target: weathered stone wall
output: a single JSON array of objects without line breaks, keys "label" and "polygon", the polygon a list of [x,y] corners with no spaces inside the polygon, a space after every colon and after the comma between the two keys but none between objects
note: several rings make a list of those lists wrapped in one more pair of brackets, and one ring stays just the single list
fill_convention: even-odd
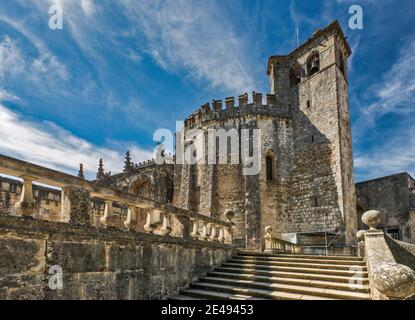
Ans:
[{"label": "weathered stone wall", "polygon": [[[258,176],[243,176],[241,165],[215,165],[212,171],[202,167],[182,166],[179,207],[197,209],[205,214],[220,216],[227,210],[233,210],[235,214],[234,240],[240,244],[247,243],[250,248],[260,248],[265,226],[272,226],[274,233],[320,233],[326,230],[332,232],[343,231],[343,243],[352,244],[357,229],[349,107],[348,101],[347,68],[346,63],[350,50],[339,27],[334,24],[324,30],[316,33],[307,43],[286,56],[272,56],[268,67],[272,94],[267,96],[267,103],[263,103],[262,95],[253,92],[252,103],[248,103],[248,95],[238,96],[239,106],[235,106],[233,98],[226,98],[224,110],[221,101],[215,99],[211,109],[209,104],[205,105],[185,120],[185,130],[216,128],[231,129],[253,128],[261,130],[261,170]],[[312,75],[307,73],[308,58],[316,52],[319,57],[319,71]],[[295,86],[291,84],[290,70],[295,64],[300,70],[301,82]],[[266,155],[273,158],[273,179],[268,181],[266,174]],[[196,183],[201,179],[201,185]]]},{"label": "weathered stone wall", "polygon": [[[288,56],[270,57],[269,71],[273,86],[271,91],[292,106],[294,130],[292,181],[288,211],[290,223],[287,228],[287,232],[321,232],[326,228],[331,231],[343,230],[347,244],[352,244],[356,230],[355,192],[353,180],[353,167],[347,85],[345,64],[340,68],[339,56],[348,57],[350,53],[339,29],[329,27],[323,31],[317,32],[312,39]],[[309,58],[315,54],[319,56],[318,72],[310,76],[308,68]],[[290,76],[291,68],[299,68],[300,83],[290,85]]]},{"label": "weathered stone wall", "polygon": [[[114,228],[105,229],[31,219],[0,214],[0,299],[161,299],[165,296],[175,294],[179,288],[184,286],[216,265],[231,257],[234,253],[234,248],[223,244],[118,230]],[[48,286],[50,266],[59,265],[63,271],[63,290],[51,290]]]},{"label": "weathered stone wall", "polygon": [[[382,227],[387,233],[394,229],[399,229],[399,235],[401,240],[408,242],[415,243],[415,214],[412,209],[413,207],[413,196],[415,180],[405,172],[400,174],[394,175],[363,182],[357,183],[356,188],[358,204],[361,208],[359,216],[363,211],[372,210],[377,210],[383,213]],[[367,229],[362,223],[359,223],[359,229]],[[357,221],[361,221],[360,216]]]},{"label": "weathered stone wall", "polygon": [[[210,129],[220,128],[229,133],[231,129],[239,132],[239,139],[243,138],[241,129],[259,129],[261,133],[260,150],[261,158],[259,175],[243,175],[243,164],[231,164],[231,153],[229,148],[228,164],[202,165],[183,165],[176,175],[181,177],[181,189],[177,198],[178,205],[204,214],[223,219],[226,211],[230,210],[235,214],[232,220],[235,225],[233,229],[233,240],[235,244],[259,250],[262,244],[263,233],[265,226],[272,225],[275,231],[284,230],[284,206],[286,199],[284,195],[287,184],[291,181],[292,151],[292,123],[288,113],[279,114],[278,107],[258,105],[253,106],[242,107],[239,113],[228,110],[221,110],[217,119],[212,119],[207,115],[203,123],[190,128],[185,128],[184,134],[190,136],[194,129],[201,129],[205,132]],[[274,178],[268,182],[266,178],[266,155],[272,155],[275,160],[273,165]],[[208,139],[206,139],[204,154],[208,154]],[[242,157],[240,146],[238,146],[238,158]],[[241,112],[246,112],[245,116],[241,116]],[[233,141],[238,145],[240,141]]]},{"label": "weathered stone wall", "polygon": [[112,182],[115,188],[132,194],[144,196],[162,203],[173,203],[174,187],[174,164],[164,164],[158,165],[153,162],[148,162],[145,164],[141,164],[130,171],[132,172],[118,174],[111,177]]}]

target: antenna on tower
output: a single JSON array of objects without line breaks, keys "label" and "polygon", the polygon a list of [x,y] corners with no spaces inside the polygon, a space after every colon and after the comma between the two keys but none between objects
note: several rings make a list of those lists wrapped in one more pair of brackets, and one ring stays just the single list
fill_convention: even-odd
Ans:
[{"label": "antenna on tower", "polygon": [[299,41],[299,29],[300,28],[296,27],[296,34],[297,46],[298,48],[300,44]]}]

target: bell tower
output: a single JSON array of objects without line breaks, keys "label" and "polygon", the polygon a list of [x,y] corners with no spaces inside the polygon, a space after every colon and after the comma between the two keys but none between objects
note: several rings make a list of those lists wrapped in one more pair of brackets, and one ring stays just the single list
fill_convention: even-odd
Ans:
[{"label": "bell tower", "polygon": [[293,119],[294,137],[292,179],[288,215],[291,225],[287,233],[318,234],[327,232],[341,236],[347,245],[353,244],[357,227],[353,167],[348,91],[347,60],[352,52],[345,38],[339,23],[335,21],[324,29],[316,31],[308,40],[286,56],[272,56],[269,60],[267,72],[270,78],[271,91],[284,103],[290,106]]}]

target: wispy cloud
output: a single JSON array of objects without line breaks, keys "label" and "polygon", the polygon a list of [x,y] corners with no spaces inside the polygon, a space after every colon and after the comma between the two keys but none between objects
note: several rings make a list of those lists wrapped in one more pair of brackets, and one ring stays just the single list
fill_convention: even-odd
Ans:
[{"label": "wispy cloud", "polygon": [[[49,50],[42,40],[25,26],[25,24],[10,18],[4,15],[0,15],[0,21],[7,24],[18,32],[37,49],[37,55],[30,60],[31,73],[25,70],[26,74],[34,80],[41,78],[43,82],[46,78],[51,83],[56,82],[56,80],[67,80],[69,74],[65,65],[60,62]],[[20,63],[23,69],[28,62],[29,57],[22,53],[15,41],[6,36],[1,44],[8,49],[11,54],[11,58],[15,59],[15,64]],[[22,71],[19,69],[15,69],[15,71]]]},{"label": "wispy cloud", "polygon": [[14,94],[9,92],[5,90],[0,88],[0,102],[5,101],[18,101],[21,99],[15,95]]},{"label": "wispy cloud", "polygon": [[[76,136],[64,129],[51,122],[45,122],[37,123],[26,120],[20,115],[12,111],[0,104],[0,153],[5,154],[34,163],[66,172],[75,174],[79,163],[83,163],[87,174],[89,178],[93,178],[96,171],[98,159],[103,157],[106,171],[116,172],[122,170],[123,160],[123,153],[117,150],[100,147],[92,144]],[[148,150],[144,150],[135,145],[131,145],[127,146],[131,149],[134,161],[141,161],[152,157],[152,151]]]},{"label": "wispy cloud", "polygon": [[[355,139],[362,139],[368,142],[374,139],[378,139],[370,149],[358,150],[355,154],[355,166],[359,179],[369,179],[404,171],[411,173],[415,170],[415,125],[409,119],[415,115],[415,58],[413,54],[415,50],[415,39],[407,42],[401,50],[396,61],[382,77],[380,82],[370,87],[366,94],[375,100],[367,106],[359,106],[360,115],[353,126],[354,130],[353,134]],[[386,116],[397,116],[400,125],[386,128],[388,133],[384,132],[385,128],[378,122]],[[356,105],[361,105],[362,101],[355,101]]]},{"label": "wispy cloud", "polygon": [[366,115],[370,115],[373,117],[378,117],[390,112],[397,113],[408,113],[415,112],[415,57],[415,39],[411,39],[402,49],[396,62],[387,73],[382,76],[383,81],[372,89],[376,92],[376,101],[363,110]]},{"label": "wispy cloud", "polygon": [[136,33],[142,33],[146,41],[146,46],[141,48],[148,54],[163,68],[169,71],[183,74],[183,70],[196,81],[206,81],[214,88],[223,88],[239,92],[252,89],[254,81],[250,75],[248,67],[244,58],[244,53],[247,49],[242,42],[234,33],[231,24],[227,23],[228,19],[224,17],[215,2],[174,0],[160,1],[133,1],[123,0],[126,12],[125,16],[129,19]]},{"label": "wispy cloud", "polygon": [[16,45],[10,38],[6,36],[0,43],[0,79],[4,80],[3,79],[10,75],[14,75],[23,73],[25,69],[25,61],[20,50]]}]

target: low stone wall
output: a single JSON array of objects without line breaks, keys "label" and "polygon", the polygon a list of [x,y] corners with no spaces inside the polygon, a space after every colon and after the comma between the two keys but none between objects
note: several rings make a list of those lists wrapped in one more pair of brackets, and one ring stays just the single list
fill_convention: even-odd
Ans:
[{"label": "low stone wall", "polygon": [[367,263],[372,299],[377,300],[410,299],[415,299],[415,245],[394,240],[382,231],[375,228],[381,223],[381,212],[374,210],[363,213],[362,222],[370,228],[367,232],[362,230],[358,232],[357,237],[360,240],[359,245],[359,255],[364,256]]},{"label": "low stone wall", "polygon": [[[37,220],[29,217],[15,217],[0,213],[0,299],[162,299],[169,295],[175,294],[179,289],[233,255],[236,250],[233,246],[217,242],[211,242],[141,233],[109,227],[103,228]],[[53,275],[48,274],[55,266],[61,267],[63,272],[63,289],[53,290],[47,285]]]}]

